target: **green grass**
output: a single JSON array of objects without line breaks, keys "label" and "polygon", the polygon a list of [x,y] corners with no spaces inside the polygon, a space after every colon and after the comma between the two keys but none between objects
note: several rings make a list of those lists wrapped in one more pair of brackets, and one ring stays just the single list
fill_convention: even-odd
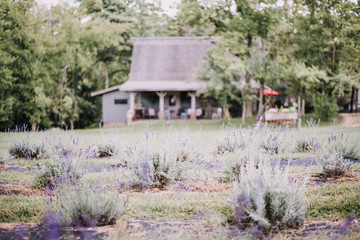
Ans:
[{"label": "green grass", "polygon": [[0,222],[7,222],[18,223],[22,222],[26,223],[28,222],[32,222],[38,223],[41,219],[44,210],[46,206],[46,203],[44,198],[40,196],[32,196],[12,195],[7,196],[0,196]]},{"label": "green grass", "polygon": [[324,186],[320,186],[309,189],[307,196],[308,202],[308,219],[321,220],[334,220],[339,218],[342,219],[349,217],[353,213],[355,214],[356,218],[360,218],[360,183],[344,183],[340,184],[329,184]]},{"label": "green grass", "polygon": [[[321,121],[320,119],[320,126],[330,126],[334,124],[334,119],[335,121],[335,123],[338,124],[342,121],[342,116],[340,114],[336,114],[332,119],[333,120],[325,121]],[[312,117],[317,123],[319,118],[314,114],[316,113],[306,113],[305,115],[301,116],[301,123],[304,127],[307,122],[308,119],[309,121]]]},{"label": "green grass", "polygon": [[34,180],[34,176],[29,172],[20,173],[15,171],[0,171],[0,181],[7,182],[15,182],[22,183],[30,185]]},{"label": "green grass", "polygon": [[227,201],[231,195],[231,191],[226,191],[222,192],[214,192],[210,193],[196,192],[165,192],[153,193],[149,192],[143,193],[134,193],[129,196],[128,208],[125,213],[126,217],[134,217],[151,219],[186,220],[194,219],[198,216],[211,214],[215,212],[222,214],[226,218],[230,218],[232,214],[232,210]]},{"label": "green grass", "polygon": [[[136,193],[132,192],[126,193],[129,197],[128,208],[124,217],[132,217],[156,219],[162,219],[183,220],[196,219],[200,216],[207,216],[215,213],[221,215],[225,220],[232,217],[232,209],[228,202],[231,197],[231,190],[222,192],[154,192],[148,191]],[[330,220],[347,218],[353,210],[357,211],[357,217],[360,217],[360,183],[329,185],[321,187],[310,187],[307,194],[308,204],[307,220],[317,220],[326,219]],[[202,120],[194,121],[173,120],[149,122],[149,128],[154,131],[165,132],[171,129],[185,129],[191,135],[190,139],[205,156],[204,161],[213,161],[213,154],[216,150],[217,141],[225,136],[224,124],[222,120]],[[36,196],[0,196],[0,222],[38,222],[46,206],[44,198]],[[135,145],[138,137],[143,137],[146,123],[139,123],[132,126],[123,126],[112,129],[97,129],[75,130],[75,134],[79,136],[80,142],[83,146],[96,144],[105,139],[113,139],[118,140],[122,147]],[[341,132],[353,139],[359,138],[360,127],[349,128],[340,126],[336,127],[324,124],[316,128],[303,128],[299,130],[291,127],[286,142],[290,144],[291,136],[297,137],[305,136],[310,137],[314,136],[320,138],[320,141],[326,141],[331,132]],[[89,173],[84,175],[80,182],[99,183],[114,185],[119,181],[125,181],[124,172],[120,170],[100,173]],[[21,173],[0,171],[0,181],[17,182],[31,184],[34,179],[32,172]],[[201,173],[195,172],[190,167],[186,175],[196,179],[217,178],[222,176],[222,172],[203,169]],[[7,154],[7,146],[21,138],[24,134],[1,134],[0,153]],[[111,165],[121,162],[115,158],[98,158],[87,160],[81,160],[80,165]],[[312,152],[291,154],[292,149],[288,149],[283,153],[271,157],[276,158],[300,158],[312,156]],[[298,174],[306,172],[319,172],[318,167],[314,166],[305,169],[300,167],[291,167],[290,172]],[[31,161],[24,159],[13,159],[10,163],[33,167],[42,161]],[[41,138],[49,134],[58,134],[54,130],[47,133],[34,133],[33,137]],[[232,153],[227,153],[217,158],[225,163]],[[242,124],[240,119],[232,119],[231,123],[238,127]],[[360,172],[360,164],[354,164],[353,172]],[[254,117],[242,126],[255,123]]]}]

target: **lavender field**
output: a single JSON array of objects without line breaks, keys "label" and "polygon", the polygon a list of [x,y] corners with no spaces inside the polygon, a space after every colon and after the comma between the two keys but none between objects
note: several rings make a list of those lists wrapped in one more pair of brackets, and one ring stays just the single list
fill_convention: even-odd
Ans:
[{"label": "lavender field", "polygon": [[102,128],[83,130],[53,130],[32,132],[20,127],[0,134],[0,238],[39,239],[77,238],[84,239],[297,239],[360,239],[360,198],[360,128],[335,125],[319,125],[317,121],[310,120],[300,129],[285,125],[267,125],[262,122],[245,126],[235,120],[229,125],[220,120],[184,121],[176,120],[112,128]]}]

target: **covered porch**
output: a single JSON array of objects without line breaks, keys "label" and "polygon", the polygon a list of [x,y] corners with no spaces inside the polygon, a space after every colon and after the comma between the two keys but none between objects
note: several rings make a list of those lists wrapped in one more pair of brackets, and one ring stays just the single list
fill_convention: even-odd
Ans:
[{"label": "covered porch", "polygon": [[[196,96],[196,91],[204,87],[204,83],[196,82],[174,81],[127,81],[121,88],[121,90],[127,92],[129,95],[129,109],[127,112],[127,122],[129,125],[133,121],[139,119],[154,118],[162,120],[175,119],[194,119],[207,117],[207,116],[204,104],[205,100]],[[210,109],[213,106],[209,105]]]},{"label": "covered porch", "polygon": [[157,119],[161,120],[180,119],[198,119],[213,118],[215,111],[217,114],[218,110],[216,104],[210,99],[202,97],[197,97],[195,91],[133,91],[128,93],[129,95],[129,106],[127,123],[129,124],[133,121],[136,121],[144,119]]}]

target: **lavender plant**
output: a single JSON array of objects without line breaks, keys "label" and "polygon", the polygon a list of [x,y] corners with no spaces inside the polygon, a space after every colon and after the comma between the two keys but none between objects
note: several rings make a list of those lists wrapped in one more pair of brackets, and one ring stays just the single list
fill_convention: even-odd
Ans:
[{"label": "lavender plant", "polygon": [[50,221],[46,219],[44,222],[56,222],[61,226],[83,226],[87,227],[100,226],[114,224],[122,216],[125,211],[126,199],[119,200],[117,191],[107,190],[100,186],[86,184],[81,186],[78,186],[66,184],[59,187],[56,192],[56,196],[52,203],[54,203],[53,210],[53,214],[48,214],[46,215],[56,219]]},{"label": "lavender plant", "polygon": [[231,125],[227,126],[226,125],[226,130],[225,137],[217,141],[217,153],[222,154],[226,152],[233,152],[238,149],[243,149],[245,148],[246,136],[247,136],[245,130],[240,128],[238,129],[235,127]]},{"label": "lavender plant", "polygon": [[242,167],[246,167],[249,162],[256,165],[260,162],[260,160],[266,157],[266,155],[278,153],[281,145],[285,145],[284,142],[287,136],[288,127],[282,129],[279,127],[275,129],[267,127],[267,124],[263,127],[260,126],[260,120],[252,130],[248,130],[247,132],[243,131],[241,135],[243,136],[242,140],[244,147],[240,148],[234,150],[232,156],[230,156],[230,160],[227,164],[227,166],[224,172],[225,176],[222,180],[227,181],[231,181],[235,179],[239,176]]},{"label": "lavender plant", "polygon": [[108,142],[102,142],[98,144],[97,143],[97,148],[98,156],[101,157],[108,157],[116,155],[118,152],[118,148],[115,143],[111,141],[106,141]]},{"label": "lavender plant", "polygon": [[29,138],[27,138],[15,143],[14,143],[10,145],[8,150],[10,155],[16,158],[25,158],[30,160],[35,159],[43,158],[45,156],[46,152],[45,146],[43,142],[41,143],[35,142]]},{"label": "lavender plant", "polygon": [[261,118],[253,130],[248,130],[231,126],[226,127],[226,132],[225,137],[218,141],[217,142],[217,151],[220,155],[226,152],[234,152],[238,150],[244,150],[250,142],[252,142],[256,140],[258,144],[270,154],[277,154],[283,152],[287,149],[285,142],[289,128],[288,126],[284,127],[280,126],[270,127],[266,124],[261,128]]},{"label": "lavender plant", "polygon": [[347,138],[342,134],[336,134],[332,133],[328,140],[328,144],[323,147],[319,154],[320,155],[317,159],[317,163],[322,170],[322,172],[325,178],[330,177],[334,177],[345,176],[351,174],[352,164],[347,158],[356,156],[358,152],[358,145],[354,142],[349,141],[349,138]]},{"label": "lavender plant", "polygon": [[96,150],[95,145],[81,146],[80,143],[79,136],[75,135],[74,131],[62,131],[59,133],[45,136],[44,140],[46,148],[47,148],[47,152],[53,156],[55,155],[60,157],[60,158],[64,157],[71,156],[84,159],[95,158],[96,156]]},{"label": "lavender plant", "polygon": [[233,204],[235,221],[242,224],[255,223],[268,230],[275,229],[291,228],[301,226],[304,221],[307,208],[305,202],[305,185],[300,186],[296,181],[289,182],[287,169],[282,169],[278,166],[272,168],[267,162],[261,161],[256,165],[252,163],[242,168],[238,178],[233,185]]},{"label": "lavender plant", "polygon": [[306,136],[301,137],[303,138],[299,138],[296,140],[295,149],[298,152],[311,152],[314,148],[317,143],[318,145],[318,143],[315,138],[309,138]]},{"label": "lavender plant", "polygon": [[55,156],[46,161],[38,167],[33,170],[36,177],[33,185],[34,188],[48,188],[53,189],[60,184],[64,184],[67,183],[72,182],[80,178],[81,174],[81,171],[74,157],[70,156],[61,157]]},{"label": "lavender plant", "polygon": [[4,154],[0,154],[0,165],[6,165],[9,161],[9,157],[5,156]]},{"label": "lavender plant", "polygon": [[125,151],[127,167],[131,172],[128,177],[131,186],[143,188],[150,187],[162,187],[176,180],[179,180],[183,178],[183,172],[187,162],[194,161],[198,155],[191,150],[187,145],[186,139],[175,137],[176,133],[167,133],[165,136],[145,130],[145,139],[139,139],[137,146],[130,147]]}]

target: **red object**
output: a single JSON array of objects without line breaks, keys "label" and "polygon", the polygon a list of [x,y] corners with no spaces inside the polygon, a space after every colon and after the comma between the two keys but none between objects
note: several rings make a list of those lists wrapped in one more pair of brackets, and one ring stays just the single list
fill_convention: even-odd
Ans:
[{"label": "red object", "polygon": [[273,96],[277,96],[281,94],[280,93],[276,91],[269,89],[264,89],[263,91],[263,95],[264,93],[265,95],[270,96],[271,95],[271,91]]}]

